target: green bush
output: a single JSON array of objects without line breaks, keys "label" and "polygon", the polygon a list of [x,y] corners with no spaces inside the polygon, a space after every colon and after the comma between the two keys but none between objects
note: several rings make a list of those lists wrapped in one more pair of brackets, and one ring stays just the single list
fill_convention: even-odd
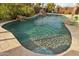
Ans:
[{"label": "green bush", "polygon": [[79,16],[75,16],[75,18],[74,16],[71,22],[70,25],[77,25],[78,17]]},{"label": "green bush", "polygon": [[16,10],[15,5],[9,4],[0,4],[0,20],[8,20],[12,19],[16,17]]},{"label": "green bush", "polygon": [[29,17],[29,16],[33,16],[35,13],[34,8],[31,6],[24,4],[0,4],[0,20],[4,20],[3,21],[7,20],[11,20],[16,18],[18,16],[16,15],[21,15]]},{"label": "green bush", "polygon": [[11,18],[10,17],[10,15],[8,13],[10,12],[6,5],[0,5],[0,19],[3,20]]},{"label": "green bush", "polygon": [[34,8],[33,7],[25,6],[20,6],[22,7],[18,7],[17,14],[19,15],[28,16],[26,17],[33,16],[35,13]]},{"label": "green bush", "polygon": [[12,19],[15,19],[17,16],[17,6],[14,4],[10,4],[12,5],[8,5],[10,6],[8,7],[10,11],[9,15],[10,15]]}]

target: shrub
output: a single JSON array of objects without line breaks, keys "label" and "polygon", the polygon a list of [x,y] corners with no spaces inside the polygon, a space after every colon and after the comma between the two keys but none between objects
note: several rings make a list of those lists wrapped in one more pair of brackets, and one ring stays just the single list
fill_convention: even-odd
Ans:
[{"label": "shrub", "polygon": [[75,16],[72,20],[73,21],[69,24],[72,25],[77,25],[78,17],[79,16]]},{"label": "shrub", "polygon": [[9,15],[10,15],[12,19],[16,18],[17,14],[17,6],[14,4],[9,5],[8,7],[10,11]]},{"label": "shrub", "polygon": [[20,6],[22,7],[18,7],[17,14],[19,15],[28,16],[26,17],[32,16],[36,13],[35,12],[33,8],[34,7],[24,6]]},{"label": "shrub", "polygon": [[76,22],[78,20],[78,16],[77,16],[74,17]]},{"label": "shrub", "polygon": [[9,4],[0,4],[0,19],[3,20],[8,20],[12,19],[16,17],[16,9],[15,7],[14,9],[15,5]]},{"label": "shrub", "polygon": [[0,20],[4,20],[2,21],[14,19],[18,16],[16,15],[21,15],[29,17],[27,16],[33,16],[35,13],[34,8],[32,6],[24,4],[0,4]]},{"label": "shrub", "polygon": [[0,5],[0,18],[1,20],[10,19],[10,15],[8,13],[10,12],[6,5]]}]

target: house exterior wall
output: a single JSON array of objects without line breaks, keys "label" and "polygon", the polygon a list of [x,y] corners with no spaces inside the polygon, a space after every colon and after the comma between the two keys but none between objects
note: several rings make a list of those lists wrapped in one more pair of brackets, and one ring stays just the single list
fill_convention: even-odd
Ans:
[{"label": "house exterior wall", "polygon": [[72,14],[72,13],[74,9],[74,7],[59,7],[58,9],[57,7],[57,12],[63,14]]}]

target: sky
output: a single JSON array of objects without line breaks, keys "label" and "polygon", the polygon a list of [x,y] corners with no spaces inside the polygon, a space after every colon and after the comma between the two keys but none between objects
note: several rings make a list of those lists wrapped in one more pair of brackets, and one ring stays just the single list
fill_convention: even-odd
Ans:
[{"label": "sky", "polygon": [[64,7],[72,7],[76,4],[72,3],[56,3],[56,4],[61,6]]}]

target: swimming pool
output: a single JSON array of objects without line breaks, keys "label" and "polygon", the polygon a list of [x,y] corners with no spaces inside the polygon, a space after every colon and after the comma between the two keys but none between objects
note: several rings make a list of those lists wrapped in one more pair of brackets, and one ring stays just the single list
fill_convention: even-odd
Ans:
[{"label": "swimming pool", "polygon": [[28,49],[36,53],[38,53],[48,55],[55,55],[61,53],[65,51],[70,47],[71,43],[71,35],[68,29],[66,28],[64,24],[64,20],[67,18],[61,15],[55,15],[49,14],[45,16],[38,16],[27,19],[24,21],[14,21],[3,25],[2,27],[11,32],[17,39],[22,45],[23,46]]}]

